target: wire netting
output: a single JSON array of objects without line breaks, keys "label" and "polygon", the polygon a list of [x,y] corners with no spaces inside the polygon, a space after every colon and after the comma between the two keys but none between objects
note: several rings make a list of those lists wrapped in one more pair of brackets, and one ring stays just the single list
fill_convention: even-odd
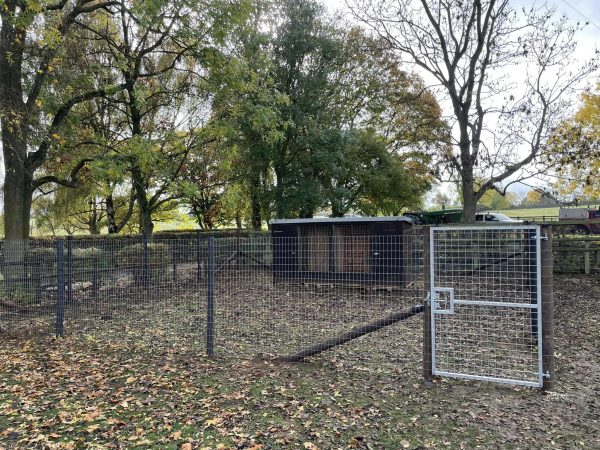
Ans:
[{"label": "wire netting", "polygon": [[481,377],[537,383],[539,379],[541,357],[538,344],[540,325],[538,319],[540,300],[540,281],[537,227],[506,227],[470,228],[432,228],[432,272],[434,304],[433,326],[435,337],[435,373],[467,377]]},{"label": "wire netting", "polygon": [[[208,238],[198,235],[155,237],[150,241],[142,237],[94,239],[32,240],[28,242],[1,242],[0,327],[7,332],[87,336],[94,339],[113,339],[150,348],[165,346],[230,357],[307,357],[332,348],[326,355],[339,363],[356,362],[418,370],[422,360],[423,342],[421,313],[426,295],[424,283],[424,261],[423,228],[414,226],[395,236],[356,234],[356,230],[339,227],[327,234],[317,227],[300,237],[247,236]],[[513,227],[433,228],[432,277],[435,294],[434,332],[435,370],[439,373],[536,382],[539,372],[539,259],[535,227]]]},{"label": "wire netting", "polygon": [[[277,356],[296,351],[373,321],[385,319],[390,314],[422,303],[422,230],[416,228],[401,236],[316,235],[299,238],[276,238],[264,236],[206,238],[192,236],[145,239],[140,236],[115,239],[64,239],[59,250],[58,240],[32,241],[2,247],[2,297],[0,325],[9,332],[50,334],[56,332],[59,321],[64,335],[82,335],[100,339],[113,339],[157,347],[167,345],[206,351],[211,344],[216,355],[248,357],[259,355]],[[419,366],[421,324],[417,317],[405,325],[391,319],[394,326],[355,340],[340,351],[355,360],[375,360],[388,363],[411,359],[415,368]],[[403,333],[398,327],[410,327]]]}]

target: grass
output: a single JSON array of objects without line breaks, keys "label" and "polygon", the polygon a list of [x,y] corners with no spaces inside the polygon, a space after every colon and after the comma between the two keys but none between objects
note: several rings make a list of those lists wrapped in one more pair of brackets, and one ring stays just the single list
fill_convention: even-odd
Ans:
[{"label": "grass", "polygon": [[[502,213],[511,217],[519,217],[521,218],[534,217],[538,218],[543,216],[552,217],[558,217],[559,213],[559,207],[545,207],[541,208],[523,208],[515,209],[499,210],[498,212]],[[589,206],[596,209],[599,205],[589,205]],[[588,205],[583,205],[581,207],[588,207]]]},{"label": "grass", "polygon": [[497,211],[511,217],[537,217],[544,216],[557,217],[559,213],[559,207],[546,207],[544,208],[531,208],[513,209],[503,210]]}]

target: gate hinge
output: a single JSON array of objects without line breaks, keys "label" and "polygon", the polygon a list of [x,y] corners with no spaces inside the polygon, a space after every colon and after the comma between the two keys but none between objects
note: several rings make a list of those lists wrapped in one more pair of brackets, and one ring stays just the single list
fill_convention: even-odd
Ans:
[{"label": "gate hinge", "polygon": [[546,372],[542,374],[544,378],[551,378],[550,372],[548,371],[546,371]]},{"label": "gate hinge", "polygon": [[[540,237],[540,241],[541,240],[547,241],[549,239],[547,233],[545,234],[544,235]],[[537,239],[537,235],[535,235],[530,238],[532,239]]]}]

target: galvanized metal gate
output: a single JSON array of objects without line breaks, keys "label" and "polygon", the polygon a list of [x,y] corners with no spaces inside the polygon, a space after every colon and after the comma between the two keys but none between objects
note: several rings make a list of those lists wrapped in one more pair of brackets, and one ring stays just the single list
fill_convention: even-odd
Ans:
[{"label": "galvanized metal gate", "polygon": [[541,279],[540,226],[519,225],[494,226],[451,226],[430,228],[430,279],[432,358],[432,374],[440,376],[534,386],[541,386],[543,381],[542,354]]}]

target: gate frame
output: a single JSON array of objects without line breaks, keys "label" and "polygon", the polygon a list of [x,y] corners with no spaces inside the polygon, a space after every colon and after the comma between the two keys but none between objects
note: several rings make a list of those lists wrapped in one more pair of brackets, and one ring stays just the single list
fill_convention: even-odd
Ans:
[{"label": "gate frame", "polygon": [[[423,291],[424,301],[423,344],[423,376],[426,381],[431,381],[435,375],[469,380],[488,381],[499,383],[543,388],[550,391],[554,385],[554,358],[553,295],[552,226],[533,225],[525,223],[517,225],[467,225],[423,226],[423,260],[424,280]],[[435,230],[446,230],[450,229],[465,230],[507,230],[512,228],[523,230],[531,230],[535,231],[536,247],[536,306],[530,309],[537,311],[537,340],[538,378],[537,382],[494,377],[436,371],[435,364],[435,305],[432,298],[436,289],[435,285],[434,256],[434,236]],[[467,300],[468,304],[474,304],[524,307],[525,303],[484,302]],[[458,305],[463,302],[457,301]]]}]

